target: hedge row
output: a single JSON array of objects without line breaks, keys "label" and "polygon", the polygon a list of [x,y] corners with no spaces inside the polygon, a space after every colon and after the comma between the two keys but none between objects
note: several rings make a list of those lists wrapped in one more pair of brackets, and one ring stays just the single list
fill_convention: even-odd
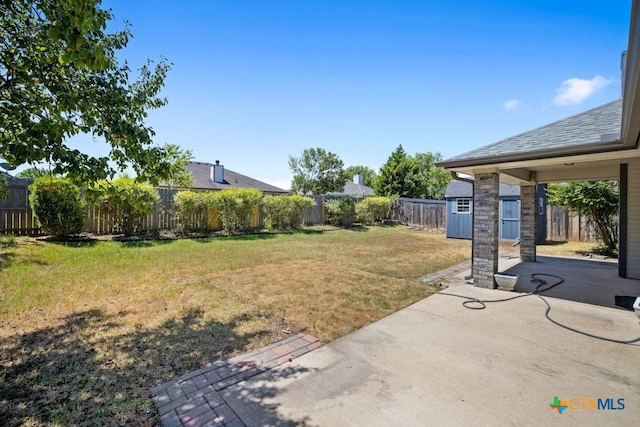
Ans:
[{"label": "hedge row", "polygon": [[[155,189],[149,185],[138,183],[132,178],[124,177],[109,181],[101,181],[82,195],[80,189],[65,178],[42,177],[37,179],[30,188],[30,203],[35,215],[44,231],[55,236],[66,236],[80,233],[83,229],[86,199],[92,204],[96,204],[113,219],[115,231],[128,236],[141,232],[144,217],[152,212],[159,198]],[[215,192],[180,191],[173,197],[179,232],[202,232],[221,228],[227,234],[245,231],[256,226],[260,205],[265,215],[265,225],[267,229],[289,230],[298,228],[302,225],[304,212],[316,204],[313,199],[297,195],[283,196],[264,196],[259,190],[247,188],[233,188]],[[337,226],[346,226],[356,221],[370,225],[388,216],[392,199],[385,197],[368,197],[357,203],[350,198],[344,197],[324,202],[328,223]]]}]

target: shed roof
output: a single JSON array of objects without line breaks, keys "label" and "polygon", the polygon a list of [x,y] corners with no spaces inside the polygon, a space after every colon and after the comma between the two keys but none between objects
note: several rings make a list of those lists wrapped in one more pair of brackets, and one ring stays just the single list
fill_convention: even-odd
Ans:
[{"label": "shed roof", "polygon": [[193,175],[194,182],[191,188],[217,190],[227,189],[232,187],[239,188],[254,188],[267,193],[287,193],[288,191],[231,170],[224,167],[224,182],[220,183],[211,180],[211,169],[215,164],[203,162],[190,162],[184,167]]},{"label": "shed roof", "polygon": [[[452,180],[447,185],[445,193],[445,198],[473,197],[473,185],[469,182],[458,180]],[[520,196],[520,187],[517,185],[513,185],[502,183],[500,183],[499,193],[500,197],[508,196]]]},{"label": "shed roof", "polygon": [[620,137],[622,110],[622,100],[619,99],[584,112],[537,128],[447,159],[438,164],[444,167],[490,164],[500,161],[516,160],[538,156],[543,157],[552,155],[560,150],[564,151],[598,149],[608,146],[613,142],[618,142]]}]

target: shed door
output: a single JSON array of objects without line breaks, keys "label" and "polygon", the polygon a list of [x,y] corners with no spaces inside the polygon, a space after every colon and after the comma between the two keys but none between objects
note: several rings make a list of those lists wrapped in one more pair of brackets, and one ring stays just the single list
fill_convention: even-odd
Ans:
[{"label": "shed door", "polygon": [[520,223],[520,201],[516,199],[505,199],[501,201],[500,240],[515,240],[519,239]]}]

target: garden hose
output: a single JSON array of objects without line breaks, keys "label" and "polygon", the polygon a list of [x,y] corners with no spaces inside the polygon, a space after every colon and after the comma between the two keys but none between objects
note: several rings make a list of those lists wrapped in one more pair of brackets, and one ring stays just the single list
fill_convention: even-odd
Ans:
[{"label": "garden hose", "polygon": [[[504,302],[534,295],[541,299],[546,304],[545,316],[547,320],[558,326],[578,334],[605,341],[622,344],[632,344],[640,342],[640,337],[629,340],[619,340],[600,336],[585,332],[563,324],[551,318],[549,314],[551,310],[551,306],[546,299],[541,293],[548,291],[563,283],[564,279],[557,275],[542,273],[532,273],[530,282],[538,284],[533,292],[524,293],[511,297],[501,299],[489,300],[482,300],[477,298],[443,292],[438,292],[437,294],[460,298],[466,300],[461,303],[465,308],[475,310],[481,310],[486,308],[486,304],[491,303]],[[552,277],[558,281],[549,285],[547,281],[538,276]]]}]

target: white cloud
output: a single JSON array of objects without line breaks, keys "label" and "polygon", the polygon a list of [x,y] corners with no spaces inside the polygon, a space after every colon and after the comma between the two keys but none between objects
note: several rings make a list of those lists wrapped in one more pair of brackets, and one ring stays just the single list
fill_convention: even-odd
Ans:
[{"label": "white cloud", "polygon": [[522,102],[516,99],[512,99],[512,100],[505,101],[503,104],[503,108],[507,111],[513,110],[522,104]]},{"label": "white cloud", "polygon": [[605,78],[597,74],[593,79],[588,80],[577,78],[571,78],[562,82],[561,86],[556,89],[557,94],[554,100],[554,104],[561,106],[565,106],[579,104],[599,90],[611,83],[611,80]]}]

